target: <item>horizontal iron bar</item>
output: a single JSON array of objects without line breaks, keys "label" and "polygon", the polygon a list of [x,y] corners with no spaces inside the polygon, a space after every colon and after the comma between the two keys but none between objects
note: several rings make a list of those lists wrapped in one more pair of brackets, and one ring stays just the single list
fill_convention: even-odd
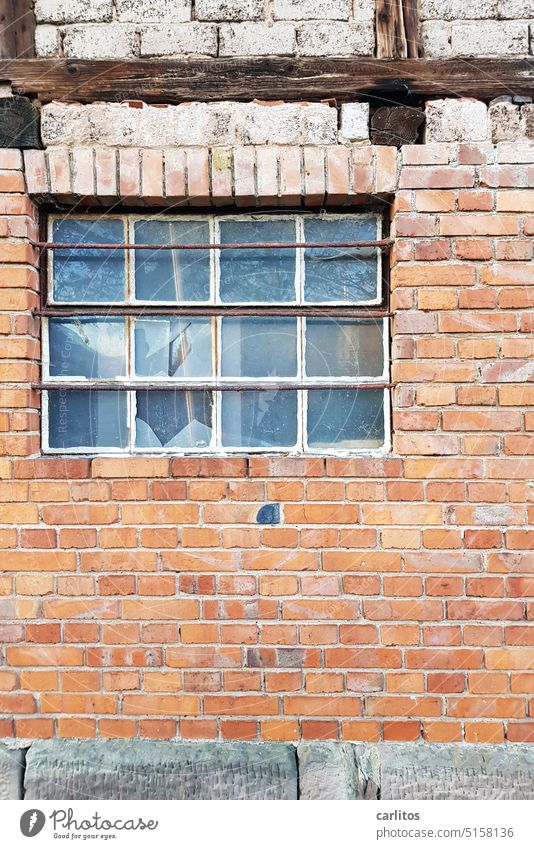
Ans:
[{"label": "horizontal iron bar", "polygon": [[183,385],[167,382],[144,384],[125,382],[118,384],[100,384],[96,383],[76,384],[46,382],[32,384],[32,389],[36,391],[76,391],[80,390],[111,391],[145,391],[164,390],[187,391],[260,391],[278,390],[282,391],[303,389],[308,390],[334,389],[349,390],[370,389],[381,390],[394,387],[392,383],[361,384],[349,383],[327,383],[323,384],[311,383],[236,384],[205,383],[196,385],[192,384]]},{"label": "horizontal iron bar", "polygon": [[248,307],[242,306],[235,307],[218,305],[186,306],[159,306],[154,305],[132,306],[115,306],[111,305],[107,307],[81,306],[77,308],[59,306],[55,306],[32,311],[34,316],[57,317],[110,316],[145,316],[149,315],[192,316],[251,316],[255,317],[264,316],[288,316],[292,317],[309,316],[362,318],[380,318],[392,316],[394,314],[386,310],[343,307],[317,307],[295,306],[282,307],[269,305]]},{"label": "horizontal iron bar", "polygon": [[208,244],[197,243],[183,244],[111,244],[99,243],[85,244],[31,241],[32,246],[42,249],[87,250],[154,250],[239,250],[272,249],[328,248],[347,248],[368,247],[387,248],[391,246],[393,240],[387,239],[380,240],[345,242],[334,242],[268,243]]}]

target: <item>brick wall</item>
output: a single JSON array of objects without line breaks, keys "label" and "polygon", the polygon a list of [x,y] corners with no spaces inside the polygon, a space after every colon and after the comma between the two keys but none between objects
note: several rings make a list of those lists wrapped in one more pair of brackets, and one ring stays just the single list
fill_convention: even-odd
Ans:
[{"label": "brick wall", "polygon": [[[532,238],[534,234],[533,144],[439,141],[401,149],[333,145],[232,148],[223,156],[203,148],[162,150],[70,149],[25,152],[0,152],[0,451],[0,534],[1,736],[289,740],[314,739],[512,742],[533,740],[534,610],[532,495],[534,405],[532,356]],[[206,207],[235,203],[323,205],[383,200],[389,204],[395,244],[391,257],[394,452],[386,458],[60,458],[39,456],[39,395],[30,389],[39,371],[36,256],[28,241],[36,236],[38,203],[47,199],[71,202],[92,202]],[[256,517],[262,504],[281,503],[281,525],[259,526]]]}]

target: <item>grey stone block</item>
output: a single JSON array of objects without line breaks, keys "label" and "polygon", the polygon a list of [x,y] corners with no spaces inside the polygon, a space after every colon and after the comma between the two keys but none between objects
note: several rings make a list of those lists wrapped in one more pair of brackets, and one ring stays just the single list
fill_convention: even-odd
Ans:
[{"label": "grey stone block", "polygon": [[295,748],[283,744],[215,743],[200,744],[120,741],[102,742],[98,741],[42,741],[32,745],[28,753],[25,780],[25,798],[58,800],[109,799],[185,800],[190,799],[222,800],[257,799],[297,799],[297,773]]},{"label": "grey stone block", "polygon": [[0,800],[19,800],[23,798],[23,782],[25,755],[25,749],[11,749],[4,745],[0,745]]},{"label": "grey stone block", "polygon": [[407,800],[446,799],[455,800],[532,799],[534,795],[534,748],[526,746],[479,746],[467,744],[434,745],[430,744],[382,744],[378,747],[380,762],[380,790],[382,799],[395,800]]},{"label": "grey stone block", "polygon": [[298,745],[297,750],[299,773],[299,798],[303,800],[345,800],[363,798],[364,790],[357,767],[354,748],[350,744],[340,743],[321,743],[303,742]]}]

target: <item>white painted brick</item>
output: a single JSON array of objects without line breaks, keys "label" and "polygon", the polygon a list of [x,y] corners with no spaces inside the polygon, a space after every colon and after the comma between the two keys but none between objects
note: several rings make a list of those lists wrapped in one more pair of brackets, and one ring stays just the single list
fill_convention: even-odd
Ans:
[{"label": "white painted brick", "polygon": [[421,36],[423,51],[423,55],[427,58],[444,58],[451,55],[451,25],[444,21],[428,21],[421,24]]},{"label": "white painted brick", "polygon": [[192,22],[174,26],[155,26],[142,28],[140,54],[142,56],[168,56],[191,55],[203,55],[216,56],[218,47],[217,30],[215,25],[197,22]]},{"label": "white painted brick", "polygon": [[88,24],[86,25],[66,27],[64,31],[63,51],[65,56],[83,59],[114,58],[114,59],[127,58],[136,55],[137,43],[137,36],[135,27],[130,25],[114,24]]},{"label": "white painted brick", "polygon": [[369,24],[334,22],[312,22],[301,26],[297,30],[298,53],[303,56],[350,56],[361,55],[370,56],[374,55],[375,42],[374,27]]},{"label": "white painted brick", "polygon": [[35,52],[37,57],[57,57],[60,53],[60,31],[58,27],[47,25],[38,25],[35,30]]},{"label": "white painted brick", "polygon": [[350,13],[350,0],[274,0],[273,5],[273,18],[278,19],[301,21],[321,19],[334,20],[348,20]]},{"label": "white painted brick", "polygon": [[488,114],[490,125],[490,134],[491,140],[495,143],[517,139],[521,135],[520,116],[520,110],[519,106],[509,102],[501,102],[489,106]]},{"label": "white painted brick", "polygon": [[50,23],[74,23],[108,21],[112,20],[113,0],[35,0],[35,14],[37,22]]},{"label": "white painted brick", "polygon": [[420,0],[420,14],[421,20],[429,20],[427,19],[454,21],[455,20],[465,20],[486,19],[496,17],[498,0]]},{"label": "white painted brick", "polygon": [[471,99],[461,98],[430,101],[426,104],[426,120],[425,139],[426,143],[439,142],[470,141],[485,141],[488,137],[488,112],[487,107],[484,103]]},{"label": "white painted brick", "polygon": [[220,41],[219,56],[233,56],[290,55],[295,54],[295,29],[293,24],[287,23],[275,23],[270,25],[262,22],[243,22],[245,23],[221,24],[220,29]]},{"label": "white painted brick", "polygon": [[195,7],[195,12],[197,20],[225,21],[235,21],[258,20],[264,16],[265,4],[264,0],[196,0]]},{"label": "white painted brick", "polygon": [[527,164],[534,163],[534,143],[527,140],[518,142],[507,142],[499,143],[496,147],[496,162],[500,164]]},{"label": "white painted brick", "polygon": [[220,102],[212,104],[194,103],[162,108],[147,106],[140,109],[130,107],[126,104],[92,104],[86,105],[53,103],[43,106],[41,130],[44,144],[50,147],[88,147],[92,146],[145,147],[227,145],[305,144],[312,145],[335,143],[337,131],[337,110],[327,104],[280,104],[271,106],[253,103]]},{"label": "white painted brick", "polygon": [[510,19],[534,18],[534,0],[498,0],[498,10],[499,18]]},{"label": "white painted brick", "polygon": [[117,18],[118,22],[149,23],[179,23],[191,20],[191,0],[116,0]]},{"label": "white painted brick", "polygon": [[341,123],[339,135],[340,140],[345,141],[369,141],[369,103],[344,103],[341,108]]},{"label": "white painted brick", "polygon": [[520,54],[528,54],[529,44],[529,31],[528,22],[513,22],[491,21],[474,21],[463,23],[452,23],[452,29],[451,46],[453,55],[460,56],[490,56],[505,55],[516,56]]},{"label": "white painted brick", "polygon": [[352,17],[355,21],[368,22],[374,23],[375,13],[375,0],[354,0],[352,12]]}]

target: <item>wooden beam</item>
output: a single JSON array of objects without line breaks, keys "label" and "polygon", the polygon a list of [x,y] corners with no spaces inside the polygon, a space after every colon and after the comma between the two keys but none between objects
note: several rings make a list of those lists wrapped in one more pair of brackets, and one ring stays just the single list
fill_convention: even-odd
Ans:
[{"label": "wooden beam", "polygon": [[31,0],[0,0],[0,60],[19,58],[30,58],[34,56],[35,16],[33,12]]},{"label": "wooden beam", "polygon": [[66,102],[120,101],[134,99],[155,103],[178,103],[182,101],[253,100],[319,100],[332,97],[342,101],[363,97],[374,97],[387,103],[409,95],[416,97],[466,96],[489,100],[499,95],[532,95],[534,90],[534,58],[511,59],[389,60],[358,58],[347,59],[287,59],[135,60],[127,61],[43,59],[0,62],[0,81],[11,81],[14,93],[28,96],[37,95],[43,103],[55,100]]},{"label": "wooden beam", "polygon": [[420,54],[418,0],[377,0],[376,9],[377,58],[418,58]]}]

